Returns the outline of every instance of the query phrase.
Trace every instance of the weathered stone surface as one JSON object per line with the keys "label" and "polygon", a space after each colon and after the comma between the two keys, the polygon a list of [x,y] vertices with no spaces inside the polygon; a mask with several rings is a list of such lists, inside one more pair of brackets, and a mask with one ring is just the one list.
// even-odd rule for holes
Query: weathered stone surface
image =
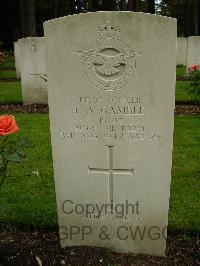
{"label": "weathered stone surface", "polygon": [[[142,253],[163,256],[165,252],[165,240],[168,217],[172,155],[174,107],[175,98],[176,56],[176,20],[171,18],[132,12],[99,12],[70,16],[56,19],[44,23],[47,58],[47,68],[51,131],[59,225],[62,247],[77,245],[87,245],[111,247],[114,251]],[[142,237],[137,230],[141,230]]]}
{"label": "weathered stone surface", "polygon": [[187,38],[183,37],[178,37],[177,40],[177,52],[176,65],[182,65],[186,66],[187,62]]}
{"label": "weathered stone surface", "polygon": [[26,37],[28,38],[23,38],[19,40],[21,51],[21,59],[20,63],[21,71],[21,80],[22,88],[23,104],[44,104],[48,103],[47,86],[46,66],[45,51],[44,38],[38,37]]}
{"label": "weathered stone surface", "polygon": [[187,62],[187,68],[193,65],[199,65],[200,67],[200,36],[192,36],[188,38],[188,45]]}

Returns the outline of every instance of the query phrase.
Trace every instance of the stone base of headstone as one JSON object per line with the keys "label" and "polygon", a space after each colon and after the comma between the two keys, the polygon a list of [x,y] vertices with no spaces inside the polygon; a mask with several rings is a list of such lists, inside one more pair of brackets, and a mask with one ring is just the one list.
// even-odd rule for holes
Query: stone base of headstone
{"label": "stone base of headstone", "polygon": [[45,89],[37,89],[36,91],[35,89],[33,93],[29,92],[27,92],[22,94],[23,98],[23,103],[24,105],[35,104],[47,104],[48,102],[48,97],[47,93]]}

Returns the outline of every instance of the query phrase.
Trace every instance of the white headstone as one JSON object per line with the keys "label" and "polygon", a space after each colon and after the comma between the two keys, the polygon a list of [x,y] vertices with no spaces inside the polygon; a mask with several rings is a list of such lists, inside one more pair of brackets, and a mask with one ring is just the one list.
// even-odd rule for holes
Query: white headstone
{"label": "white headstone", "polygon": [[47,85],[46,66],[44,38],[38,37],[28,37],[26,38],[20,39],[19,43],[21,50],[21,59],[20,63],[21,69],[21,73],[22,95],[24,104],[48,104]]}
{"label": "white headstone", "polygon": [[177,40],[177,50],[176,65],[182,65],[186,66],[187,52],[187,38],[183,37],[178,37]]}
{"label": "white headstone", "polygon": [[17,42],[14,42],[14,54],[15,62],[16,76],[19,80],[21,76],[20,69],[20,48],[18,40]]}
{"label": "white headstone", "polygon": [[[142,253],[162,256],[165,254],[166,236],[170,190],[170,182],[172,158],[175,83],[176,49],[176,20],[160,16],[131,12],[99,12],[69,16],[56,19],[44,23],[46,48],[47,52],[47,66],[51,132],[60,235],[62,247],[78,245],[108,246],[116,251]],[[139,229],[143,236],[139,237]]]}
{"label": "white headstone", "polygon": [[190,66],[195,65],[199,65],[200,67],[200,36],[192,36],[188,38],[188,45],[187,62],[187,70]]}

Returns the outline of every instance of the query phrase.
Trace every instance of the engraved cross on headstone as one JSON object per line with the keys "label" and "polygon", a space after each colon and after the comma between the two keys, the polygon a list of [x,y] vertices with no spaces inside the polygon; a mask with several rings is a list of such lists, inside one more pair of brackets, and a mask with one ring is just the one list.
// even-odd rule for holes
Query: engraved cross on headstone
{"label": "engraved cross on headstone", "polygon": [[113,168],[113,147],[115,146],[107,146],[106,144],[106,146],[108,150],[108,169],[94,168],[92,168],[88,167],[88,174],[108,174],[108,197],[111,204],[113,204],[113,178],[114,174],[121,174],[121,175],[125,174],[129,174],[133,175],[134,173],[134,168],[130,169],[119,169]]}

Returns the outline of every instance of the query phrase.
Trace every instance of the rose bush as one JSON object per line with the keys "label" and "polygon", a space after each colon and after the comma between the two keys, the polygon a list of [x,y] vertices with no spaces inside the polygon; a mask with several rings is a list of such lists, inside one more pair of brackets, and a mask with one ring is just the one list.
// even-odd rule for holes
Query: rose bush
{"label": "rose bush", "polygon": [[200,104],[200,66],[198,65],[193,65],[189,67],[188,68],[188,76],[191,81],[189,88],[188,90],[187,88],[188,93],[191,95],[194,100],[196,104]]}
{"label": "rose bush", "polygon": [[188,71],[189,73],[197,70],[200,70],[200,66],[198,65],[190,65],[192,66],[188,67]]}
{"label": "rose bush", "polygon": [[32,146],[28,139],[26,138],[21,139],[16,141],[12,140],[9,140],[9,136],[8,135],[16,133],[20,130],[15,120],[14,116],[10,115],[2,115],[4,116],[0,116],[0,186],[4,181],[5,177],[7,168],[9,162],[17,163],[21,163],[24,162],[25,156],[24,148]]}

